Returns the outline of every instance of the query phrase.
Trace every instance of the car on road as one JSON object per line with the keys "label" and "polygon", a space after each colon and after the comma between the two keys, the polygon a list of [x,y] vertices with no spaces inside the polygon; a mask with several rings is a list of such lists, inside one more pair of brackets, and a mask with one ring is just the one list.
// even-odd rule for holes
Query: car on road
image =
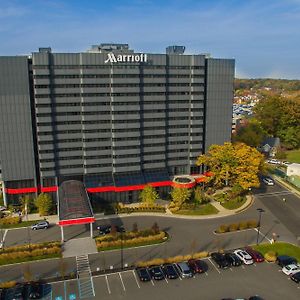
{"label": "car on road", "polygon": [[151,278],[157,280],[163,280],[165,278],[164,275],[164,274],[160,266],[154,266],[150,268],[149,271]]}
{"label": "car on road", "polygon": [[203,261],[195,259],[189,259],[187,263],[190,268],[194,274],[197,273],[202,273],[206,271],[207,269],[207,265]]}
{"label": "car on road", "polygon": [[165,275],[168,279],[177,279],[179,277],[174,265],[172,264],[167,264],[162,267],[162,268]]}
{"label": "car on road", "polygon": [[285,255],[282,255],[277,257],[276,262],[280,267],[284,267],[291,264],[297,264],[297,260],[293,257]]}
{"label": "car on road", "polygon": [[[97,226],[97,228],[99,235],[105,235],[111,233],[112,227],[112,225],[101,225]],[[125,232],[125,230],[123,226],[119,226],[115,225],[114,226],[116,230],[116,232]]]}
{"label": "car on road", "polygon": [[298,272],[294,274],[290,277],[291,279],[292,280],[297,283],[299,283],[300,281],[300,272]]}
{"label": "car on road", "polygon": [[186,262],[180,262],[176,264],[176,267],[178,271],[181,278],[189,278],[193,277],[193,274],[190,268]]}
{"label": "car on road", "polygon": [[276,159],[269,159],[268,158],[267,163],[272,164],[278,164],[278,165],[282,163],[278,160]]}
{"label": "car on road", "polygon": [[292,275],[298,272],[300,272],[300,265],[298,264],[292,264],[288,265],[282,268],[282,272],[287,275]]}
{"label": "car on road", "polygon": [[259,262],[257,263],[264,262],[264,258],[262,254],[258,251],[255,250],[250,247],[246,247],[245,250],[252,258],[254,261],[255,262]]}
{"label": "car on road", "polygon": [[146,282],[151,280],[151,277],[149,273],[147,268],[138,268],[136,269],[136,273],[137,273],[140,280],[141,281]]}
{"label": "car on road", "polygon": [[238,249],[234,251],[234,255],[235,253],[241,260],[244,264],[248,265],[253,264],[253,260],[251,256],[245,251],[240,249]]}
{"label": "car on road", "polygon": [[230,266],[235,266],[233,267],[240,266],[241,266],[242,262],[240,259],[236,254],[232,253],[225,253],[225,258],[228,262]]}
{"label": "car on road", "polygon": [[272,178],[268,177],[264,177],[262,180],[265,184],[269,186],[273,186],[274,184],[274,180]]}
{"label": "car on road", "polygon": [[40,221],[32,225],[31,228],[32,230],[47,229],[49,228],[49,222],[45,220],[44,221]]}
{"label": "car on road", "polygon": [[225,256],[225,254],[217,252],[215,252],[211,254],[211,258],[212,258],[219,268],[224,269],[229,267],[230,265]]}

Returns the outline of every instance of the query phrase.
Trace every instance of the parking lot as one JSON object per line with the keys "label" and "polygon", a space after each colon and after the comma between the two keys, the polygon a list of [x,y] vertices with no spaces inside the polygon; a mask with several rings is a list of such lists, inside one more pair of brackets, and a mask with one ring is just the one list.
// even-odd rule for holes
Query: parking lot
{"label": "parking lot", "polygon": [[[91,299],[140,299],[147,300],[172,298],[172,300],[180,299],[196,299],[215,300],[227,297],[238,298],[249,297],[257,294],[268,300],[281,300],[283,299],[296,300],[300,299],[300,286],[291,281],[288,276],[284,275],[276,264],[261,263],[248,266],[233,267],[223,270],[218,269],[215,264],[211,259],[205,259],[208,266],[207,273],[199,274],[190,279],[183,279],[179,278],[174,280],[166,279],[160,281],[140,282],[136,272],[132,270],[101,275],[93,277],[94,290],[96,297]],[[52,291],[51,295],[47,295],[44,299],[62,300],[79,299],[80,293],[76,279],[69,281],[52,284]]]}

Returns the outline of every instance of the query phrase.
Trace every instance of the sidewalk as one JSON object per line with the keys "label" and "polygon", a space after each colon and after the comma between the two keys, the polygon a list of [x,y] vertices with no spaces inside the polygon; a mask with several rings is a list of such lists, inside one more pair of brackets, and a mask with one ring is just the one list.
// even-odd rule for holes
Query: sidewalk
{"label": "sidewalk", "polygon": [[45,218],[50,224],[54,224],[58,223],[58,215],[54,215],[46,216],[45,217],[41,216],[37,213],[33,214],[29,214],[26,216],[22,216],[22,220],[25,221],[30,221],[41,220]]}

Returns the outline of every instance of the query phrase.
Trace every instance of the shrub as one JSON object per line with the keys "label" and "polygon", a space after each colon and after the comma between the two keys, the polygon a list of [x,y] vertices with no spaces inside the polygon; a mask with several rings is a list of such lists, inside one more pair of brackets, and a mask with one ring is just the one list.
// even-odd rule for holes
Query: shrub
{"label": "shrub", "polygon": [[222,226],[221,224],[217,230],[218,233],[224,233],[229,231],[229,226],[224,224]]}
{"label": "shrub", "polygon": [[233,223],[229,225],[229,230],[230,232],[237,231],[239,228],[239,224],[237,223]]}
{"label": "shrub", "polygon": [[1,282],[0,284],[0,288],[11,288],[15,286],[17,284],[16,281],[9,281],[5,282]]}
{"label": "shrub", "polygon": [[0,219],[0,225],[10,225],[17,224],[22,222],[22,219],[18,216],[16,217],[7,217]]}
{"label": "shrub", "polygon": [[207,251],[201,251],[203,252],[198,252],[193,254],[192,257],[196,259],[199,259],[207,257],[209,254]]}
{"label": "shrub", "polygon": [[258,221],[256,220],[250,220],[247,222],[248,228],[257,228],[258,226]]}
{"label": "shrub", "polygon": [[272,251],[267,251],[269,252],[265,253],[264,257],[266,261],[271,262],[275,262],[277,258],[277,256],[276,252]]}
{"label": "shrub", "polygon": [[239,230],[243,230],[248,228],[248,223],[245,221],[243,221],[239,223]]}

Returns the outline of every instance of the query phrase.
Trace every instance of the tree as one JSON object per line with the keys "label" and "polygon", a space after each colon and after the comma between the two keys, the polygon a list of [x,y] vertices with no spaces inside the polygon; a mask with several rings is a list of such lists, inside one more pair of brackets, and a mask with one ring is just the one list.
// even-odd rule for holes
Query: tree
{"label": "tree", "polygon": [[159,227],[156,221],[152,226],[151,229],[152,230],[154,234],[158,234],[160,231]]}
{"label": "tree", "polygon": [[53,203],[52,199],[49,194],[43,193],[41,193],[37,198],[35,202],[36,207],[37,206],[40,216],[45,216],[50,214],[53,208]]}
{"label": "tree", "polygon": [[233,139],[237,142],[241,142],[244,143],[249,146],[253,147],[257,147],[260,145],[264,138],[266,134],[261,125],[256,119],[250,119],[250,120],[246,126],[240,128],[237,132]]}
{"label": "tree", "polygon": [[143,203],[151,204],[153,205],[158,198],[159,200],[159,196],[156,190],[153,186],[149,185],[146,185],[142,191],[140,193],[139,197]]}
{"label": "tree", "polygon": [[25,195],[21,197],[20,196],[20,201],[22,205],[22,209],[26,214],[25,208],[26,210],[25,206],[26,208],[27,206],[27,213],[31,213],[36,209],[34,201],[34,199],[29,196],[31,195]]}
{"label": "tree", "polygon": [[187,188],[180,188],[176,187],[172,189],[171,194],[172,200],[176,207],[180,208],[186,201],[188,201],[192,193],[192,190]]}
{"label": "tree", "polygon": [[216,187],[231,186],[237,185],[245,190],[250,188],[259,186],[259,180],[258,175],[264,168],[264,157],[256,149],[241,143],[233,144],[228,142],[223,145],[212,145],[207,153],[207,154],[199,156],[196,163],[199,166],[203,164],[208,166],[213,175],[210,179]]}

